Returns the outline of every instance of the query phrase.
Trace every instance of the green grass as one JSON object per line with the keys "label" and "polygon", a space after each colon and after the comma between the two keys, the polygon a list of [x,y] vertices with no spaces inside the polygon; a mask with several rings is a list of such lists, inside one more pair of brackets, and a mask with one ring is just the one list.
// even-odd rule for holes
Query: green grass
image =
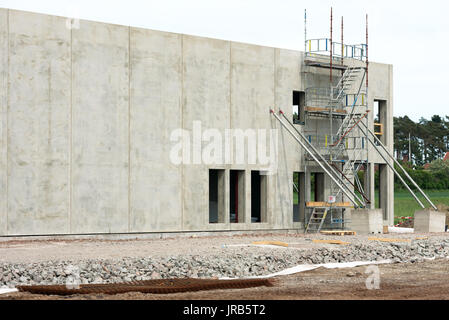
{"label": "green grass", "polygon": [[[394,201],[395,223],[397,223],[399,217],[414,216],[414,212],[421,209],[420,206],[409,192],[405,190],[395,191]],[[449,190],[423,190],[426,194],[435,205],[442,204],[449,206]],[[420,193],[418,197],[426,207],[431,207],[428,203]],[[378,206],[378,194],[376,191],[376,206]]]}

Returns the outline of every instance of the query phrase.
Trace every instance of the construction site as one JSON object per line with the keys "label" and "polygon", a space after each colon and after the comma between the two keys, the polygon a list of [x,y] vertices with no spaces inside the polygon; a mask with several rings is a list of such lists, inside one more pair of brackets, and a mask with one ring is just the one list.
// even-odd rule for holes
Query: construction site
{"label": "construction site", "polygon": [[[447,260],[449,253],[446,216],[397,161],[393,151],[393,66],[369,60],[369,22],[359,28],[367,35],[357,43],[345,43],[344,19],[330,12],[329,34],[311,40],[307,29],[329,20],[310,22],[304,11],[304,52],[34,13],[0,8],[0,299],[121,299],[435,299],[448,299]],[[394,206],[395,176],[421,208],[414,215],[414,228],[396,228]],[[371,266],[381,270],[380,283],[367,284]],[[423,269],[434,271],[415,277]]]}

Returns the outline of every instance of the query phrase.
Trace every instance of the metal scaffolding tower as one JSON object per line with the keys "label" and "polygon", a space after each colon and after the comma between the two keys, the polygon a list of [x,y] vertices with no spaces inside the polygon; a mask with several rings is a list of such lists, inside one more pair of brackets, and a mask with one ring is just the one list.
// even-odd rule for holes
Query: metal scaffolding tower
{"label": "metal scaffolding tower", "polygon": [[[330,38],[307,39],[307,14],[305,10],[305,48],[303,66],[303,75],[305,91],[304,119],[302,123],[304,130],[303,134],[285,115],[281,109],[279,117],[272,109],[271,112],[281,124],[300,144],[305,152],[306,165],[318,165],[331,178],[329,201],[321,202],[308,202],[306,206],[305,228],[306,232],[313,231],[319,232],[325,224],[327,228],[345,230],[349,220],[344,217],[347,209],[369,207],[371,203],[359,178],[358,172],[368,164],[368,147],[370,143],[424,209],[423,204],[395,169],[395,163],[435,210],[437,208],[411,178],[370,128],[368,115],[370,111],[368,107],[369,88],[368,75],[369,66],[368,53],[368,16],[366,16],[366,43],[353,45],[343,44],[343,17],[341,21],[341,42],[333,42],[333,13],[331,7],[330,24]],[[309,84],[326,83],[326,70],[330,71],[328,85],[317,87]]]}

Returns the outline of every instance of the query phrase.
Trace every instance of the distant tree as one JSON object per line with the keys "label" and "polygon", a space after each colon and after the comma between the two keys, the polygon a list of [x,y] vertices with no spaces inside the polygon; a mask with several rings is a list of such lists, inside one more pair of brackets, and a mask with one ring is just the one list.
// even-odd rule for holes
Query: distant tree
{"label": "distant tree", "polygon": [[[416,123],[406,116],[394,118],[394,150],[398,160],[402,160],[408,158],[414,165],[418,167],[437,159],[441,159],[449,149],[449,115],[443,118],[439,115],[435,115],[429,120],[422,118]],[[409,144],[410,142],[411,154],[409,156]]]}

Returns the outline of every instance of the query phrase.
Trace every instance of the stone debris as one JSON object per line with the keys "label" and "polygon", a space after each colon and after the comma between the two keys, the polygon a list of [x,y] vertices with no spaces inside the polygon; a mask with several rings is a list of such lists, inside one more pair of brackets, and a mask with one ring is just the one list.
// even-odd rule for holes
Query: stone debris
{"label": "stone debris", "polygon": [[224,248],[222,254],[208,255],[180,255],[176,256],[136,258],[130,257],[115,260],[109,259],[84,260],[75,262],[67,261],[49,261],[29,264],[21,263],[0,263],[0,286],[13,287],[20,285],[78,284],[99,283],[114,283],[126,281],[135,281],[155,279],[180,278],[218,278],[222,277],[237,278],[266,275],[281,271],[302,264],[318,264],[363,261],[377,261],[390,259],[396,263],[414,263],[434,258],[438,259],[449,257],[449,239],[429,239],[421,240],[413,239],[409,242],[397,242],[393,243],[373,241],[335,247],[320,247],[307,250],[271,249],[255,252],[254,248],[248,247],[239,248],[235,250]]}

